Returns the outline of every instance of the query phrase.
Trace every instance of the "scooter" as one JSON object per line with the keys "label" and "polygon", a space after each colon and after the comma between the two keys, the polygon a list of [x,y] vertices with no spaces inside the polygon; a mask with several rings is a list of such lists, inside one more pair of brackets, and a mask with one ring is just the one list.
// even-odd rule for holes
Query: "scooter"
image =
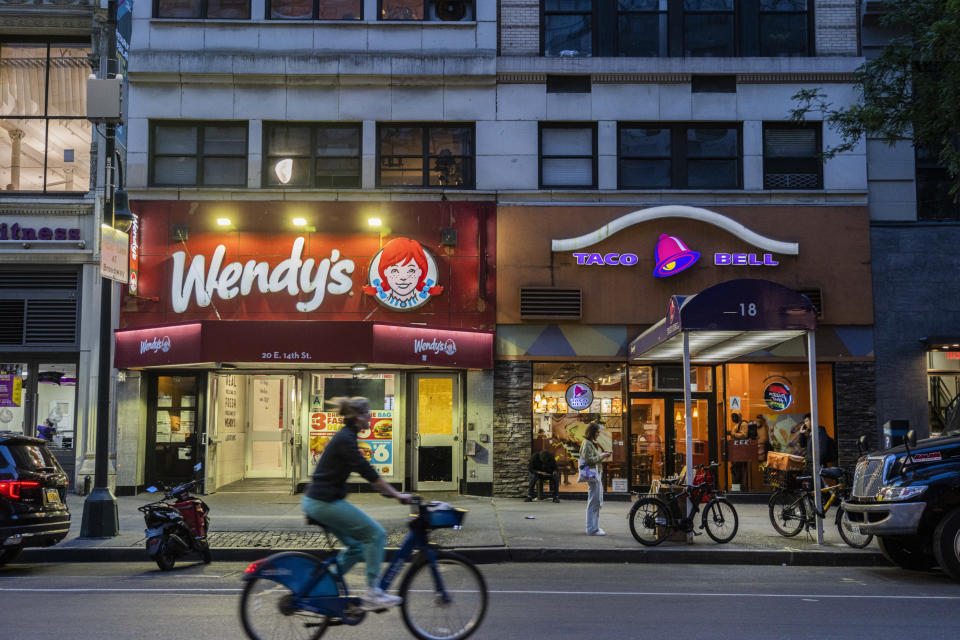
{"label": "scooter", "polygon": [[[200,552],[204,565],[213,561],[207,538],[209,526],[209,507],[200,499],[190,495],[190,491],[196,488],[197,481],[190,481],[165,490],[163,500],[143,505],[137,509],[144,514],[146,528],[145,532],[147,553],[154,559],[161,570],[168,571],[174,567],[176,559],[192,551]],[[157,487],[149,487],[145,490],[151,493],[160,491]]]}

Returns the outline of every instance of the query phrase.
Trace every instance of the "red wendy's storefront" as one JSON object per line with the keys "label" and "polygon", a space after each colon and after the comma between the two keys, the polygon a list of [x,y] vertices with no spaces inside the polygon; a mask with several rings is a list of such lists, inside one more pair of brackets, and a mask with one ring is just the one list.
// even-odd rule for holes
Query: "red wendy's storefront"
{"label": "red wendy's storefront", "polygon": [[131,258],[137,279],[123,300],[116,340],[116,367],[124,372],[119,397],[118,492],[131,492],[148,483],[194,477],[196,464],[201,463],[207,492],[268,486],[294,487],[307,480],[322,450],[341,424],[333,400],[344,396],[361,395],[371,399],[371,425],[359,434],[360,449],[385,479],[411,490],[439,489],[488,494],[492,487],[491,411],[495,285],[495,209],[493,203],[344,203],[147,201],[134,204],[139,216]]}

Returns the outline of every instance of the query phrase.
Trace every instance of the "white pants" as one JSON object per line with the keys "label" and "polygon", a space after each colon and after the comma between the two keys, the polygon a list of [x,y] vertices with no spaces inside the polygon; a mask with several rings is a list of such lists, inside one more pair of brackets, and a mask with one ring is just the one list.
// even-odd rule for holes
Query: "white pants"
{"label": "white pants", "polygon": [[587,480],[588,488],[588,492],[586,516],[586,533],[589,535],[594,534],[599,528],[599,515],[603,500],[603,488],[601,475],[598,473],[596,477]]}

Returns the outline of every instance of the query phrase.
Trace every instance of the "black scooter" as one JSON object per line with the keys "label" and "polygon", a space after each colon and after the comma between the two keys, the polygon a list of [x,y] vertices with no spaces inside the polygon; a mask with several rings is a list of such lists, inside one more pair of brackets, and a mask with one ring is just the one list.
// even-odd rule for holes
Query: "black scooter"
{"label": "black scooter", "polygon": [[[141,506],[137,509],[144,514],[146,528],[145,532],[147,553],[154,559],[161,570],[167,571],[174,567],[176,559],[192,551],[200,553],[205,564],[209,564],[213,560],[207,538],[209,526],[209,507],[200,499],[189,494],[197,486],[197,481],[190,481],[165,490],[164,499]],[[160,491],[155,487],[150,487],[146,490],[151,493]]]}

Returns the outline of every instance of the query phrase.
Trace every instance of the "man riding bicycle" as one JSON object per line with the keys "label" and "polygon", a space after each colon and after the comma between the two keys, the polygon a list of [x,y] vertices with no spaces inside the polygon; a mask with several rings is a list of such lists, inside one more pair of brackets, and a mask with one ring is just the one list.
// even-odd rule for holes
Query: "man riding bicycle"
{"label": "man riding bicycle", "polygon": [[380,568],[385,556],[386,533],[383,527],[358,508],[345,500],[347,494],[346,483],[352,471],[358,473],[383,495],[407,504],[412,496],[397,491],[378,474],[358,450],[357,433],[370,423],[370,405],[366,397],[342,398],[339,402],[339,411],[345,425],[330,440],[322,453],[302,502],[304,513],[310,518],[323,525],[345,545],[338,558],[344,574],[363,557],[365,561],[368,590],[362,597],[363,607],[369,610],[398,605],[403,601],[400,597],[389,595],[377,586]]}

